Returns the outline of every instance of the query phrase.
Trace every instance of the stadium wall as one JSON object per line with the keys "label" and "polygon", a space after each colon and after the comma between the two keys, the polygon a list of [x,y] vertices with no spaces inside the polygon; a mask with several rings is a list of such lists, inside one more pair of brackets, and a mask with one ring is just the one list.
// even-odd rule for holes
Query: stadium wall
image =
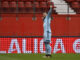
{"label": "stadium wall", "polygon": [[[1,15],[2,19],[0,21],[0,36],[42,36],[43,34],[43,27],[42,14],[36,14],[36,20],[34,20],[36,21],[32,20],[33,14],[16,14],[18,15],[14,14],[3,14]],[[53,15],[53,19],[51,23],[52,35],[53,36],[80,36],[80,19],[79,15]],[[71,20],[68,20],[69,19]]]}

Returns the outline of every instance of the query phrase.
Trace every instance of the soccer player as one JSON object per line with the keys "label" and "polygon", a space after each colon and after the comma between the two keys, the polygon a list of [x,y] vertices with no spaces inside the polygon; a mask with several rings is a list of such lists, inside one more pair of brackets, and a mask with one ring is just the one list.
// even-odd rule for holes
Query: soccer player
{"label": "soccer player", "polygon": [[53,5],[50,5],[50,9],[48,13],[44,12],[43,15],[43,22],[44,34],[44,39],[43,39],[45,46],[46,51],[46,55],[43,57],[47,58],[50,58],[51,56],[51,48],[50,44],[51,40],[51,30],[50,26],[51,20],[52,6]]}

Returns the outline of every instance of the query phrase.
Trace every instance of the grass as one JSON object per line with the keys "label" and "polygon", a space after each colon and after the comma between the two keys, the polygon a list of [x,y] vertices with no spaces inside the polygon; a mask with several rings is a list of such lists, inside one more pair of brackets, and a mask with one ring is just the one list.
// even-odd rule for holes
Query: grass
{"label": "grass", "polygon": [[80,54],[52,54],[52,58],[44,58],[42,57],[46,54],[0,54],[0,60],[80,60]]}

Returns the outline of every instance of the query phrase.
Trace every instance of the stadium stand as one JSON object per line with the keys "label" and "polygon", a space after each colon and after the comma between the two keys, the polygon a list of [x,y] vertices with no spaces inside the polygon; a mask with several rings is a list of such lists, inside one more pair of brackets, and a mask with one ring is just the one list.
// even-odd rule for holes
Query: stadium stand
{"label": "stadium stand", "polygon": [[[37,2],[34,2],[34,0],[4,0],[0,0],[0,17],[2,17],[2,20],[0,20],[0,36],[23,36],[21,35],[26,36],[42,36],[43,32],[42,25],[42,12],[50,10],[49,9],[49,5],[53,3],[51,3],[47,2],[50,0],[35,0]],[[52,28],[53,32],[52,35],[55,36],[64,36],[62,35],[68,36],[72,36],[72,35],[76,36],[80,36],[80,17],[79,19],[80,13],[79,15],[80,9],[80,0],[52,0],[52,2],[54,2],[53,5],[53,7],[56,7],[54,11],[53,9],[53,15],[51,16],[54,16],[54,20],[50,23],[54,23],[51,26],[53,27],[54,25],[54,28]],[[34,9],[35,7],[35,11],[36,21],[34,22],[32,21]],[[68,18],[66,17],[70,17],[70,21],[66,19]],[[16,16],[18,17],[18,21],[17,22]]]}
{"label": "stadium stand", "polygon": [[67,14],[76,14],[76,13],[69,5],[66,1],[67,0],[52,0],[53,3],[54,1],[54,6],[57,8],[55,9],[58,14],[64,14],[62,15]]}
{"label": "stadium stand", "polygon": [[65,0],[70,6],[73,10],[74,8],[74,10],[77,14],[80,13],[80,0]]}
{"label": "stadium stand", "polygon": [[36,12],[40,12],[40,6],[39,2],[35,2],[32,4],[34,4],[33,8],[35,5],[36,10],[35,8]]}
{"label": "stadium stand", "polygon": [[[2,11],[3,11],[4,13],[7,12],[8,14],[10,12],[14,13],[14,12],[18,12],[18,13],[24,12],[24,13],[33,13],[34,12],[34,8],[35,8],[37,13],[41,13],[41,11],[49,11],[47,10],[49,5],[47,3],[50,0],[35,0],[35,3],[34,0],[1,0],[2,7],[1,8],[3,9]],[[33,8],[33,7],[35,7]],[[31,10],[30,9],[31,9]],[[4,11],[5,10],[5,11]],[[55,11],[54,11],[55,12]]]}
{"label": "stadium stand", "polygon": [[70,3],[70,2],[74,2],[76,0],[65,0]]}
{"label": "stadium stand", "polygon": [[80,13],[79,10],[80,12],[80,3],[78,2],[73,2],[72,1],[71,6],[76,12],[76,13]]}

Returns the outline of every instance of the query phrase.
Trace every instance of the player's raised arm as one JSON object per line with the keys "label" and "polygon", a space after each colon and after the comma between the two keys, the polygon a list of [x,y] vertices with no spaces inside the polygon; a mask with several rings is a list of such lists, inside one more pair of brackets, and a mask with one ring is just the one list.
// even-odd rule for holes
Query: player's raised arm
{"label": "player's raised arm", "polygon": [[47,18],[49,18],[51,16],[52,12],[52,5],[50,5],[50,9],[48,13]]}

